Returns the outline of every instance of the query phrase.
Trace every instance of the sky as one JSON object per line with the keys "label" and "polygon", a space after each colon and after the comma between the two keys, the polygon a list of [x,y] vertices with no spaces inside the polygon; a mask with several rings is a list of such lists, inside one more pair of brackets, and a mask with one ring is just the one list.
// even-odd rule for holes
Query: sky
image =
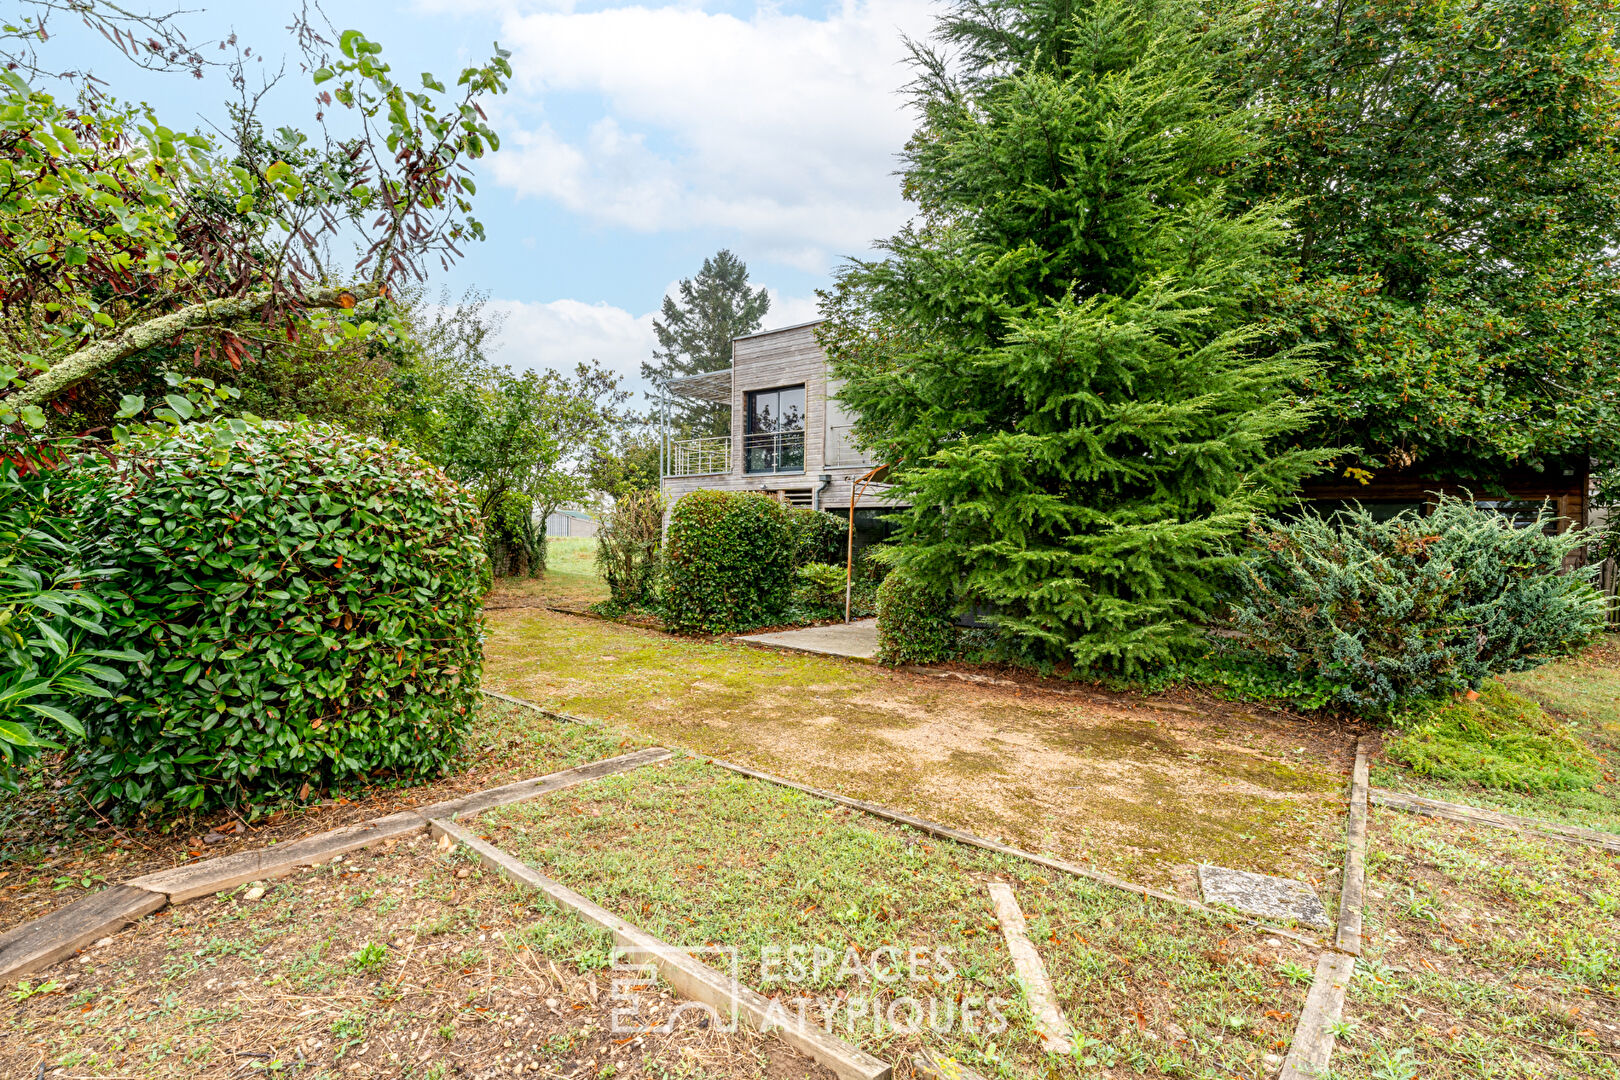
{"label": "sky", "polygon": [[[625,375],[625,385],[644,390],[638,367],[654,348],[652,321],[665,294],[723,246],[740,256],[773,298],[766,329],[814,319],[816,293],[842,258],[869,254],[873,240],[893,233],[908,217],[894,170],[914,119],[903,97],[905,36],[926,37],[935,10],[924,0],[868,0],[846,3],[697,0],[664,4],[525,0],[329,0],[325,9],[338,29],[356,28],[381,45],[397,76],[427,71],[449,76],[489,55],[494,41],[512,52],[511,92],[487,107],[502,149],[476,163],[477,210],[489,233],[449,272],[434,275],[429,288],[484,291],[506,320],[495,358],[512,366],[569,368],[592,358]],[[221,39],[233,31],[273,70],[286,57],[286,75],[265,109],[276,121],[308,124],[311,92],[286,28],[295,5],[289,0],[190,0],[182,25],[192,42]],[[81,57],[124,98],[148,101],[170,128],[220,124],[229,89],[221,72],[198,82],[188,75],[146,73],[129,66],[98,36],[58,19],[51,47]]]}

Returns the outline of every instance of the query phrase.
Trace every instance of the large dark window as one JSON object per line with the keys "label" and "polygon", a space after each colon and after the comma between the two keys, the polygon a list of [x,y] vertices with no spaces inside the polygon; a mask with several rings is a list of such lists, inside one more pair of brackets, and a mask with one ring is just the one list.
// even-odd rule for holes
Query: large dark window
{"label": "large dark window", "polygon": [[746,393],[746,424],[744,438],[745,472],[752,473],[802,472],[804,468],[804,434],[806,415],[805,386],[799,385]]}

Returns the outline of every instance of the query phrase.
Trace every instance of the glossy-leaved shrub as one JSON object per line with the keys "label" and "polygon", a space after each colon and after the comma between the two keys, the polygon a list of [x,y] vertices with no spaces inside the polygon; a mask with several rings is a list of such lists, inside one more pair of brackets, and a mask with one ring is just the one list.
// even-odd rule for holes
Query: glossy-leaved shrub
{"label": "glossy-leaved shrub", "polygon": [[824,511],[800,507],[788,507],[788,513],[794,536],[795,555],[794,559],[795,567],[813,563],[845,564],[848,524],[847,520]]}
{"label": "glossy-leaved shrub", "polygon": [[950,658],[955,653],[957,633],[952,617],[950,598],[939,593],[913,576],[903,568],[896,568],[885,577],[877,592],[877,658],[880,663],[891,665],[932,663]]}
{"label": "glossy-leaved shrub", "polygon": [[[276,423],[222,432],[223,421],[140,436],[101,465],[86,517],[87,533],[99,539],[101,562],[119,569],[102,592],[114,638],[147,659],[123,665],[127,684],[88,715],[80,775],[91,802],[128,813],[160,803],[172,809],[261,801],[362,777],[424,778],[439,774],[456,753],[476,706],[483,634],[480,579],[485,560],[481,523],[472,501],[440,471],[403,447],[317,425]],[[215,449],[226,443],[230,453],[221,465]]]}
{"label": "glossy-leaved shrub", "polygon": [[1545,518],[1531,527],[1515,528],[1505,516],[1447,496],[1426,517],[1409,512],[1380,522],[1359,507],[1324,518],[1309,513],[1293,521],[1267,520],[1253,527],[1230,604],[1231,625],[1242,645],[1292,672],[1331,683],[1340,705],[1380,713],[1402,702],[1479,687],[1489,675],[1527,669],[1576,650],[1602,627],[1604,601],[1589,582],[1590,570],[1565,570],[1565,559],[1583,543],[1580,532],[1548,533]]}
{"label": "glossy-leaved shrub", "polygon": [[733,633],[746,628],[770,624],[782,616],[795,582],[794,569],[796,541],[786,506],[758,492],[698,491],[680,498],[673,506],[665,544],[661,594],[664,625],[677,633]]}

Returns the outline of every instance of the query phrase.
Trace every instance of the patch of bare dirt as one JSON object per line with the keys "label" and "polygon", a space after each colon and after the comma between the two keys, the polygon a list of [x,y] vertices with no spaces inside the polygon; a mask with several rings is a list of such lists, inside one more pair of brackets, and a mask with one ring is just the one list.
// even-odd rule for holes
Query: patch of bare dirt
{"label": "patch of bare dirt", "polygon": [[[42,787],[13,799],[0,823],[0,932],[43,915],[101,887],[183,864],[304,837],[622,753],[645,744],[635,740],[593,733],[586,747],[573,726],[525,709],[491,704],[467,740],[462,769],[435,781],[415,786],[358,785],[327,793],[312,791],[308,804],[283,807],[256,819],[250,813],[223,811],[190,819],[114,824],[76,797],[66,777],[48,777]],[[552,739],[551,731],[567,738]]]}
{"label": "patch of bare dirt", "polygon": [[[624,1078],[680,1076],[827,1080],[833,1074],[771,1037],[723,1032],[693,1009],[666,1031],[616,1032],[612,1012],[626,1004],[613,993],[602,944],[578,922],[456,857],[443,855],[424,837],[269,884],[261,897],[245,890],[168,909],[40,974],[0,1008],[0,1075],[11,1077],[236,1077],[282,1073],[475,1080],[497,1076]],[[640,1016],[669,1016],[680,1002],[663,987],[643,990]]]}

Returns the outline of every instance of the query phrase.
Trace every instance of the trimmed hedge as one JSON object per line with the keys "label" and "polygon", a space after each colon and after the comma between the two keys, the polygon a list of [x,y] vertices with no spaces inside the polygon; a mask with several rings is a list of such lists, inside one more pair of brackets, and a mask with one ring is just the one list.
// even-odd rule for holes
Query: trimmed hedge
{"label": "trimmed hedge", "polygon": [[789,506],[788,513],[794,536],[794,563],[795,567],[813,563],[844,564],[847,551],[848,521],[825,511]]}
{"label": "trimmed hedge", "polygon": [[780,620],[795,584],[794,563],[796,540],[786,507],[759,492],[697,491],[680,498],[672,508],[665,546],[661,596],[664,627],[678,633],[731,633]]}
{"label": "trimmed hedge", "polygon": [[[88,741],[79,763],[90,800],[132,811],[156,802],[192,808],[292,793],[378,772],[419,778],[438,774],[455,756],[477,704],[483,634],[480,579],[486,565],[479,518],[470,499],[441,472],[404,448],[317,425],[270,423],[243,431],[241,421],[221,421],[138,438],[116,461],[97,466],[99,484],[89,503],[86,535],[99,538],[103,560],[123,571],[102,590],[116,638],[148,659],[125,665],[125,692],[87,716]],[[223,466],[209,460],[221,443],[231,448]]]}
{"label": "trimmed hedge", "polygon": [[1589,571],[1562,572],[1565,558],[1583,543],[1578,531],[1549,536],[1539,527],[1515,529],[1502,515],[1447,496],[1427,518],[1408,513],[1380,522],[1359,508],[1325,519],[1309,514],[1294,522],[1267,521],[1252,529],[1252,549],[1239,567],[1237,591],[1230,604],[1231,622],[1249,648],[1290,671],[1331,682],[1342,705],[1382,712],[1401,702],[1479,687],[1491,674],[1527,669],[1576,650],[1603,627],[1603,598],[1588,582]]}
{"label": "trimmed hedge", "polygon": [[877,591],[877,658],[880,663],[896,666],[907,663],[926,664],[948,659],[955,653],[957,632],[951,616],[951,599],[937,593],[918,581],[903,569],[896,568],[886,576]]}

